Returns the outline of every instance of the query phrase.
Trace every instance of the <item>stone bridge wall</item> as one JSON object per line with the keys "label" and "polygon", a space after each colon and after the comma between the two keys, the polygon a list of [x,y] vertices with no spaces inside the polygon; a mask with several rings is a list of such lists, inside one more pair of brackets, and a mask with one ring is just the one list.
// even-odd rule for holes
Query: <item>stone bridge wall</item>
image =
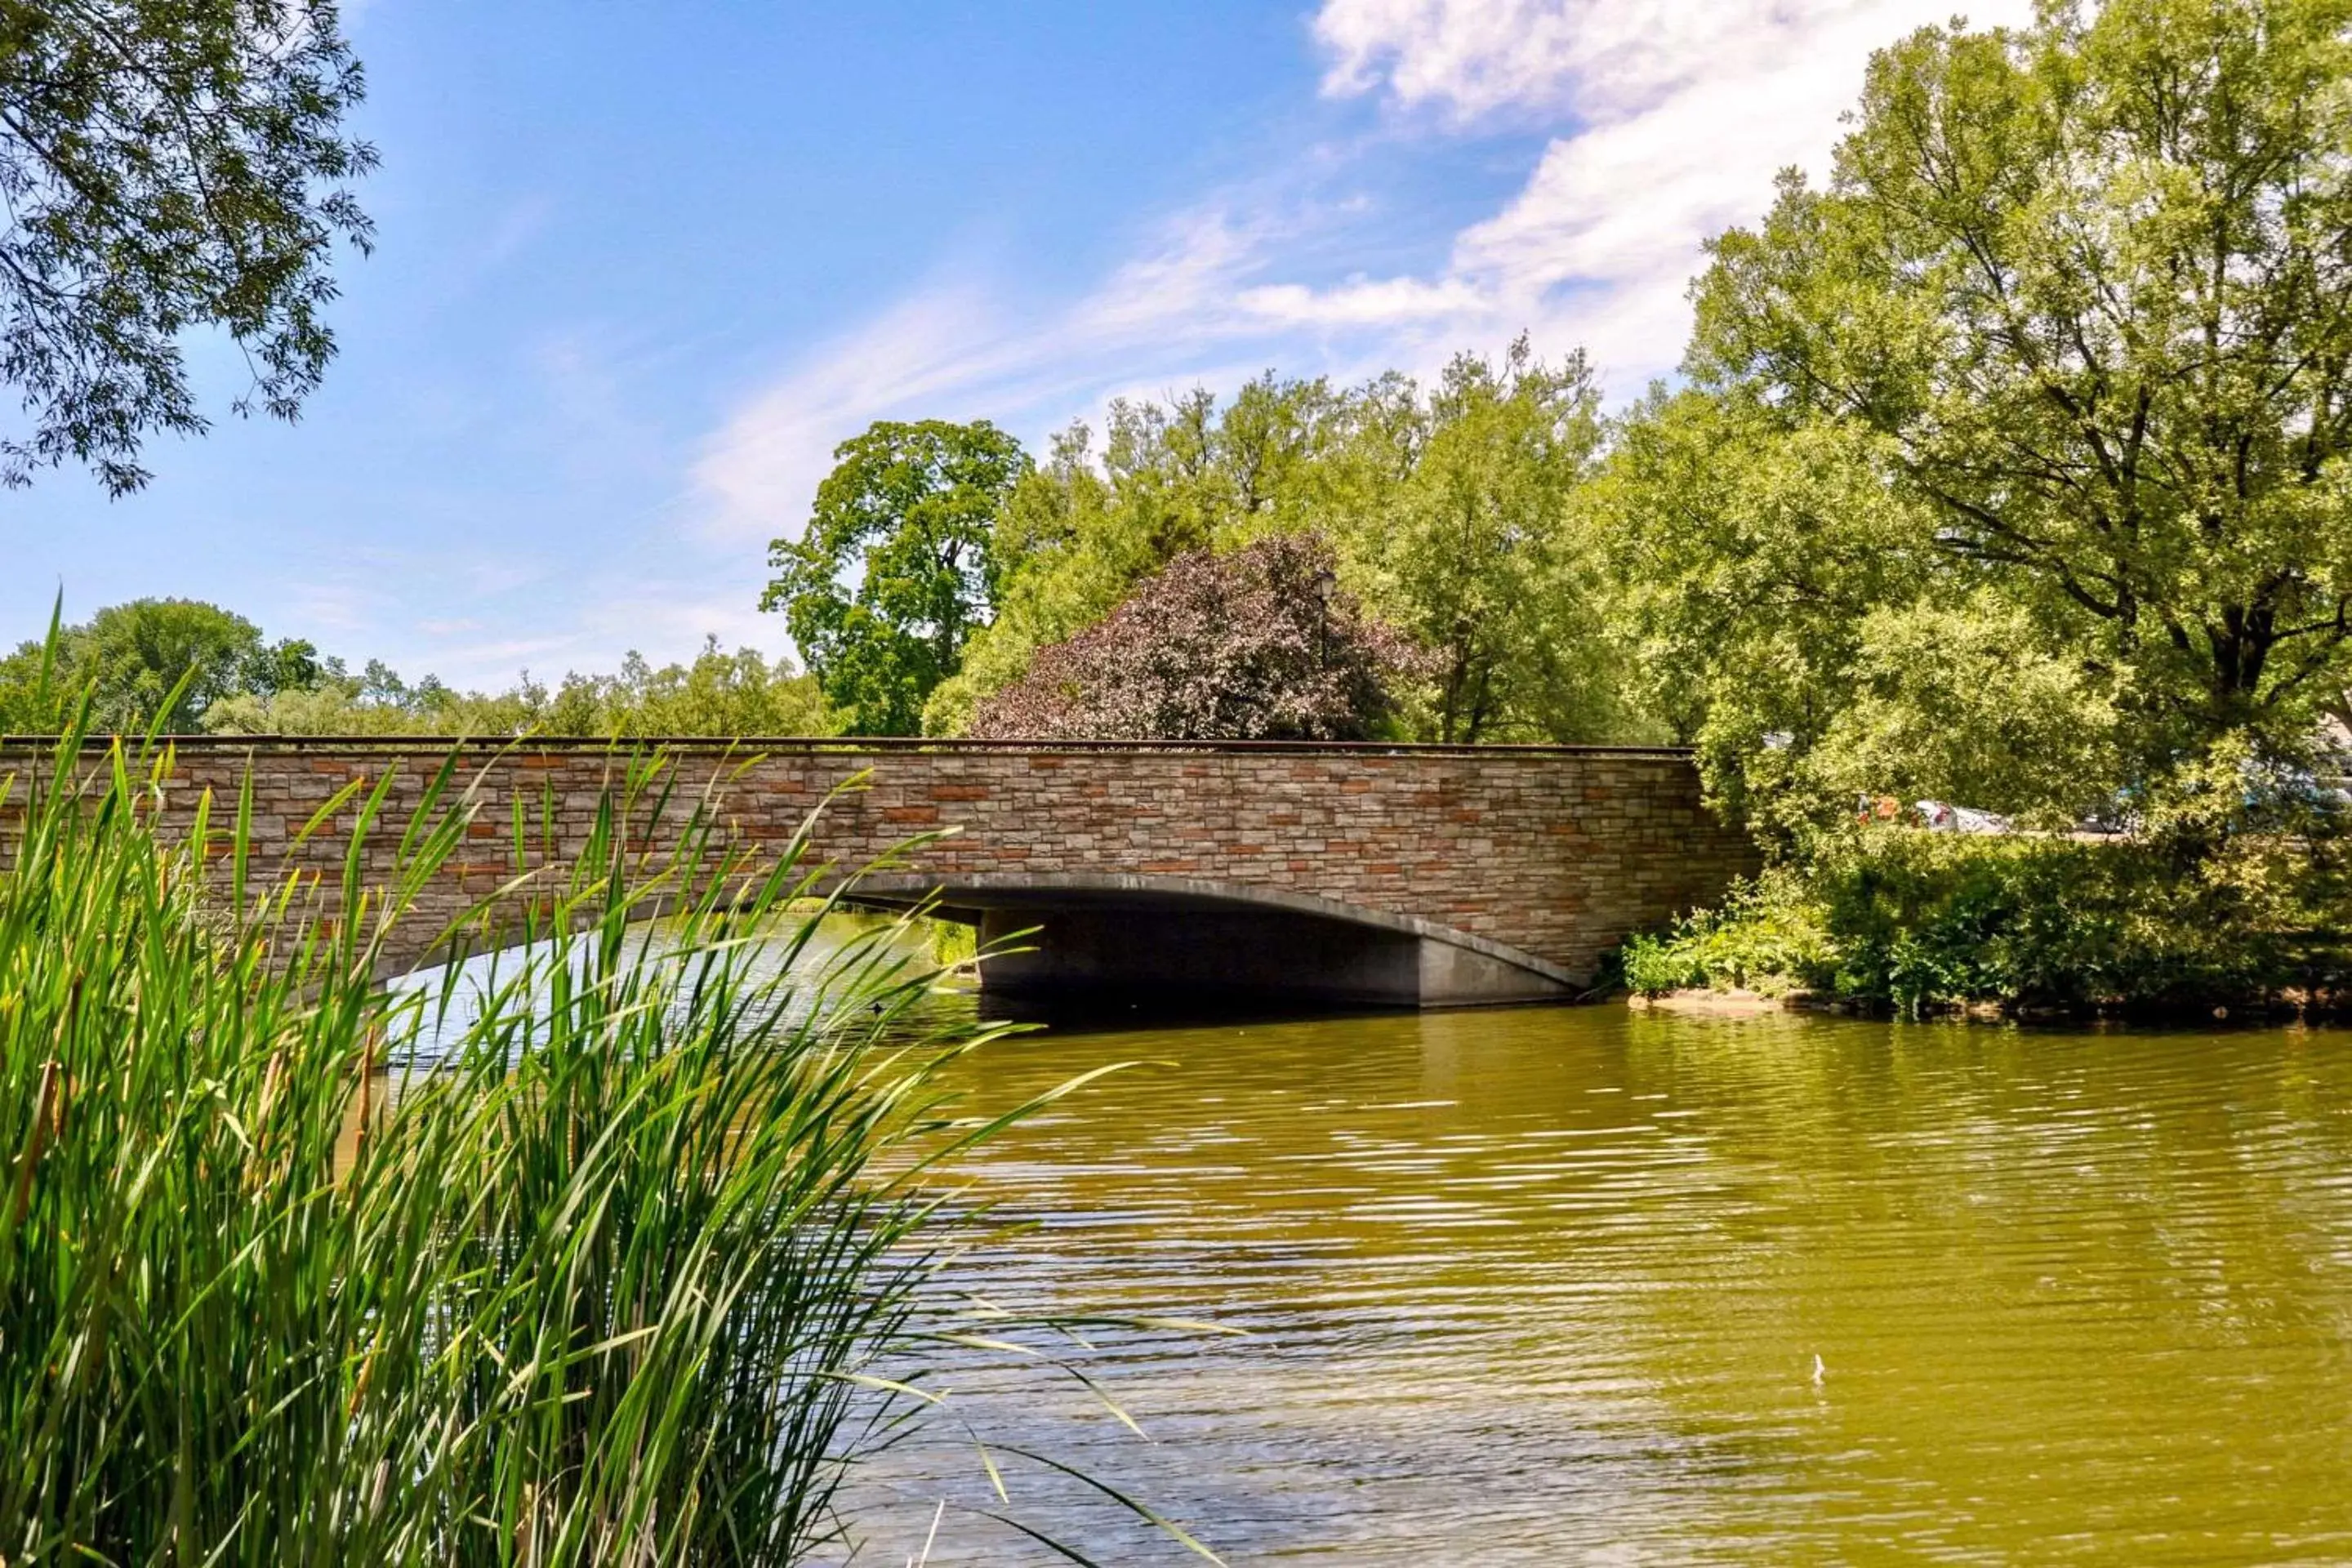
{"label": "stone bridge wall", "polygon": [[[868,771],[871,784],[827,807],[814,841],[824,857],[849,869],[918,833],[961,830],[921,852],[911,877],[957,893],[960,889],[1124,880],[1338,905],[1464,936],[1580,978],[1626,934],[1715,898],[1756,859],[1751,844],[1705,810],[1690,758],[1674,750],[823,742],[670,743],[679,795],[710,792],[731,835],[780,844],[844,781]],[[253,875],[272,879],[297,866],[339,874],[352,813],[298,848],[291,842],[316,810],[352,781],[395,774],[386,819],[403,823],[451,747],[446,742],[205,738],[179,743],[163,820],[184,833],[203,792],[215,794],[214,822],[232,822],[239,787],[249,770],[255,796]],[[626,761],[600,742],[462,747],[462,776],[476,784],[471,849],[445,867],[426,916],[447,917],[512,879],[511,812],[520,803],[543,864],[567,861],[589,829],[604,790],[625,773]],[[373,875],[388,869],[398,833],[378,831],[367,849]],[[441,918],[415,922],[419,950],[397,955],[413,963]],[[0,773],[22,767],[26,753],[0,754]],[[554,831],[539,843],[543,810]]]}

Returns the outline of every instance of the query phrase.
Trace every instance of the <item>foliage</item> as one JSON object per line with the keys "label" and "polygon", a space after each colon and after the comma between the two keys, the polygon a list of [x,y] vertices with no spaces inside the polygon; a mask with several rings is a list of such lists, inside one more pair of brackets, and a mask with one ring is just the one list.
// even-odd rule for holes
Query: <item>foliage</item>
{"label": "foliage", "polygon": [[1646,996],[1700,987],[1754,990],[1772,994],[1812,987],[1834,967],[1834,948],[1804,885],[1791,868],[1775,867],[1731,890],[1720,910],[1693,913],[1666,934],[1641,933],[1628,940],[1619,956],[1623,981],[1631,990]]}
{"label": "foliage", "polygon": [[1596,599],[1582,585],[1596,574],[1571,503],[1600,442],[1599,390],[1580,353],[1553,369],[1537,362],[1522,336],[1497,368],[1477,355],[1456,355],[1426,405],[1402,480],[1372,500],[1349,539],[1354,573],[1374,605],[1437,656],[1421,731],[1435,742],[1474,743],[1483,740],[1626,738],[1614,662]]}
{"label": "foliage", "polygon": [[103,731],[189,733],[200,729],[215,705],[238,693],[270,695],[300,691],[319,680],[323,668],[311,644],[293,638],[265,645],[259,629],[241,616],[205,602],[180,599],[143,599],[100,609],[88,623],[60,629],[55,640],[26,641],[0,662],[0,730],[16,733],[55,733],[64,725],[70,705],[68,693],[88,693],[92,724]]}
{"label": "foliage", "polygon": [[2053,827],[2069,826],[2095,811],[2124,770],[2116,742],[2120,720],[2110,685],[2085,675],[2081,666],[2042,647],[2019,606],[1982,591],[1957,604],[1874,607],[1858,624],[1849,705],[1803,761],[1815,793],[1847,801],[1876,792],[1911,800],[1926,795],[1965,801]]}
{"label": "foliage", "polygon": [[1040,651],[1025,677],[987,700],[971,724],[972,734],[992,738],[1220,739],[1358,740],[1374,735],[1391,710],[1390,684],[1414,672],[1418,657],[1407,640],[1362,613],[1337,584],[1334,556],[1319,534],[1276,534],[1226,555],[1201,549],[1180,556],[1097,625],[1069,640]]}
{"label": "foliage", "polygon": [[1005,574],[997,619],[972,638],[961,670],[934,693],[924,723],[936,733],[965,730],[991,695],[1020,679],[1042,647],[1067,641],[1108,615],[1143,579],[1189,551],[1236,549],[1272,535],[1318,531],[1334,542],[1339,578],[1381,618],[1410,631],[1444,658],[1396,688],[1396,722],[1416,739],[1644,740],[1654,727],[1629,705],[1584,517],[1570,504],[1600,437],[1596,391],[1580,355],[1547,367],[1521,342],[1499,363],[1461,354],[1432,391],[1393,373],[1348,390],[1320,380],[1254,379],[1224,405],[1198,389],[1169,404],[1114,402],[1100,453],[1084,425],[1057,436],[1047,461],[1016,485],[996,526]]}
{"label": "foliage", "polygon": [[212,733],[321,736],[395,734],[499,736],[525,733],[544,705],[545,692],[527,680],[506,692],[489,694],[458,691],[429,675],[412,686],[381,660],[372,660],[355,676],[340,658],[324,660],[319,678],[309,685],[273,692],[237,691],[211,705],[205,716],[205,729]]}
{"label": "foliage", "polygon": [[[364,843],[397,834],[401,866],[359,919],[328,920],[310,873],[247,886],[251,802],[212,802],[192,847],[165,847],[147,827],[170,756],[67,746],[42,776],[14,779],[24,837],[0,899],[0,1145],[12,1152],[0,1205],[0,1548],[12,1563],[798,1563],[839,1536],[831,1498],[846,1468],[923,1409],[898,1377],[969,1332],[950,1299],[925,1285],[943,1249],[980,1239],[919,1186],[928,1165],[1003,1124],[940,1120],[938,1068],[983,1037],[922,1009],[931,976],[883,926],[829,960],[810,944],[815,920],[785,913],[824,877],[803,838],[761,860],[724,842],[709,812],[673,801],[660,757],[623,758],[577,868],[548,883],[517,948],[484,974],[389,992],[375,978],[384,942],[457,855],[479,856],[454,760],[430,773],[410,822],[387,821],[388,776],[341,800],[344,908],[356,910]],[[674,857],[630,847],[665,816],[677,818]],[[656,899],[677,912],[662,929],[634,923]],[[998,1312],[989,1343],[1021,1330]],[[773,938],[761,961],[743,933]]]}
{"label": "foliage", "polygon": [[25,425],[0,435],[0,485],[23,486],[36,471],[72,459],[89,465],[111,493],[133,491],[150,477],[136,459],[150,433],[196,434],[206,428],[187,380],[181,342],[191,329],[219,329],[244,352],[253,382],[235,408],[293,419],[335,350],[320,311],[337,291],[328,266],[337,239],[367,248],[371,226],[343,184],[373,167],[373,150],[342,134],[341,122],[362,96],[361,71],[341,35],[333,0],[84,0],[58,4],[0,3],[0,191],[11,220],[0,237],[0,375],[23,396]]}
{"label": "foliage", "polygon": [[1104,450],[1096,461],[1092,433],[1081,423],[1055,437],[1047,463],[1026,473],[1013,490],[996,526],[1004,575],[997,618],[975,636],[961,670],[937,692],[924,720],[932,732],[960,732],[983,700],[1021,677],[1040,647],[1071,638],[1108,614],[1144,579],[1188,551],[1243,543],[1266,531],[1304,528],[1324,510],[1328,459],[1339,443],[1345,405],[1322,380],[1284,382],[1269,374],[1249,382],[1222,410],[1212,395],[1198,388],[1167,405],[1120,399],[1110,405]]}
{"label": "foliage", "polygon": [[873,734],[915,734],[931,690],[956,669],[970,633],[992,615],[1003,565],[994,548],[993,523],[1006,496],[1030,465],[1016,441],[987,423],[885,422],[835,448],[836,467],[819,488],[814,511],[800,539],[774,541],[770,563],[778,572],[761,600],[762,609],[783,609],[793,638],[852,732]]}
{"label": "foliage", "polygon": [[333,660],[310,686],[268,693],[239,693],[212,706],[205,724],[213,732],[264,734],[461,734],[488,736],[533,732],[622,738],[803,736],[833,732],[822,696],[813,679],[748,647],[728,653],[711,637],[692,663],[655,667],[633,650],[613,676],[568,674],[553,690],[526,677],[517,687],[497,693],[458,692],[429,676],[412,686],[377,660],[354,678]]}
{"label": "foliage", "polygon": [[1693,915],[1670,934],[1629,942],[1623,962],[1629,985],[1648,993],[1700,985],[1807,991],[1909,1011],[1975,1004],[2049,1008],[2153,1008],[2256,1002],[2287,992],[2342,1000],[2352,977],[2352,948],[2339,917],[2348,889],[2339,848],[2286,836],[2235,837],[2224,853],[2185,858],[2166,831],[2129,839],[1958,836],[1895,826],[1853,831],[1820,847],[1806,865],[1776,868],[1738,892],[1720,910]]}
{"label": "foliage", "polygon": [[725,653],[713,636],[692,663],[654,667],[633,651],[625,658],[618,674],[608,677],[566,675],[534,726],[548,732],[642,738],[702,736],[812,736],[831,733],[831,723],[818,683],[781,657],[772,662],[749,647]]}
{"label": "foliage", "polygon": [[[2024,31],[1922,30],[1878,56],[1826,190],[1787,175],[1767,220],[1716,240],[1687,362],[1695,389],[1651,398],[1625,432],[1604,495],[1634,633],[1702,745],[1725,798],[1821,822],[1861,770],[1899,771],[1919,789],[2065,816],[2091,791],[2159,783],[2237,735],[2293,757],[2352,678],[2352,530],[2346,527],[2346,444],[2352,435],[2352,110],[2344,0],[2112,0],[2095,8],[2054,4]],[[2024,693],[2020,723],[1986,688]]]}

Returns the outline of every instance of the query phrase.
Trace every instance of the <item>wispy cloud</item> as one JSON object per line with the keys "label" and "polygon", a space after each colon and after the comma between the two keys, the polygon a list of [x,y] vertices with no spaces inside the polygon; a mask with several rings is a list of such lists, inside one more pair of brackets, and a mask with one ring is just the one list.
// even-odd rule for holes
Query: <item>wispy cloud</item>
{"label": "wispy cloud", "polygon": [[972,287],[958,284],[935,287],[901,302],[865,326],[814,352],[800,366],[752,396],[706,445],[693,469],[696,485],[709,503],[709,531],[720,537],[751,541],[788,531],[805,512],[835,447],[874,418],[914,407],[984,381],[1003,353],[1003,342],[985,301]]}
{"label": "wispy cloud", "polygon": [[1342,97],[1381,91],[1404,107],[1433,106],[1463,123],[1502,113],[1602,121],[1636,113],[1709,79],[1799,69],[1817,62],[1835,70],[1851,62],[1817,61],[1822,36],[1857,21],[1884,42],[1902,27],[1948,18],[1950,7],[1882,0],[1326,0],[1312,24],[1315,36],[1331,55],[1323,90]]}
{"label": "wispy cloud", "polygon": [[[1058,309],[1014,310],[976,279],[938,283],[818,350],[747,401],[705,445],[694,478],[714,538],[775,536],[798,528],[836,443],[877,416],[995,417],[1032,434],[1124,388],[1232,378],[1235,364],[1347,375],[1390,363],[1424,371],[1454,348],[1493,348],[1526,329],[1547,354],[1585,346],[1621,396],[1675,366],[1688,329],[1687,287],[1709,236],[1761,216],[1779,170],[1793,163],[1822,174],[1871,51],[1948,14],[1948,0],[1324,0],[1311,30],[1327,58],[1323,94],[1378,105],[1389,122],[1357,146],[1293,147],[1248,190],[1222,192],[1176,217],[1090,293]],[[1375,160],[1443,156],[1531,126],[1549,133],[1516,195],[1453,235],[1427,271],[1328,277],[1330,257],[1373,204],[1339,185]],[[1979,20],[2027,21],[2032,0],[1984,0]]]}
{"label": "wispy cloud", "polygon": [[705,444],[692,471],[709,537],[727,542],[782,536],[797,531],[838,444],[877,418],[924,416],[1017,423],[1042,409],[1058,413],[1108,381],[1165,367],[1189,367],[1201,344],[1257,327],[1239,299],[1244,279],[1263,262],[1265,235],[1244,228],[1223,208],[1206,208],[1167,223],[1152,247],[1114,271],[1100,286],[1063,309],[1024,312],[969,277],[938,280],[854,331],[815,350],[784,375],[750,397]]}
{"label": "wispy cloud", "polygon": [[[1398,110],[1434,109],[1455,135],[1496,118],[1571,122],[1550,140],[1523,189],[1503,210],[1459,234],[1441,276],[1271,295],[1301,320],[1367,297],[1420,304],[1466,334],[1517,317],[1550,342],[1587,345],[1622,393],[1674,365],[1689,321],[1684,296],[1706,237],[1762,214],[1777,171],[1793,164],[1822,174],[1870,54],[1915,28],[1948,18],[1949,0],[1326,0],[1314,29],[1333,57],[1324,91],[1339,96],[1381,95]],[[1977,19],[1999,24],[2031,20],[2031,0],[1987,0]]]}

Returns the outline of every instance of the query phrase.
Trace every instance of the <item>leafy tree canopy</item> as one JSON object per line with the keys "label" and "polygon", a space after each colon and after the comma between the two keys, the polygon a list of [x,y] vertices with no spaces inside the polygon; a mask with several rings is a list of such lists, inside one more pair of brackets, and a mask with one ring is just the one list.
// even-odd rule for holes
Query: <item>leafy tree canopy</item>
{"label": "leafy tree canopy", "polygon": [[213,605],[184,599],[149,599],[110,606],[0,658],[0,731],[20,734],[56,733],[87,692],[93,731],[326,735],[403,734],[495,736],[530,733],[615,737],[773,737],[830,734],[835,731],[815,681],[784,658],[771,659],[751,647],[727,651],[712,637],[692,661],[656,666],[632,651],[614,675],[569,673],[552,688],[528,676],[502,692],[461,691],[429,675],[412,683],[378,659],[356,672],[301,638],[268,641],[251,621]]}
{"label": "leafy tree canopy", "polygon": [[1391,683],[1416,671],[1417,655],[1407,638],[1367,617],[1337,584],[1336,557],[1319,534],[1277,534],[1231,553],[1189,551],[1147,580],[1104,620],[1066,641],[1044,648],[1022,679],[993,695],[979,710],[971,731],[983,737],[1024,738],[1361,740],[1374,735],[1391,711]]}
{"label": "leafy tree canopy", "polygon": [[428,675],[411,685],[381,661],[371,661],[358,676],[331,659],[318,679],[306,687],[242,692],[212,705],[205,714],[205,727],[215,732],[262,734],[436,734],[488,736],[530,733],[630,738],[822,736],[833,729],[815,682],[782,658],[772,660],[750,647],[727,652],[712,637],[693,661],[656,667],[632,651],[614,676],[568,674],[553,688],[525,676],[515,687],[491,693],[460,691]]}
{"label": "leafy tree canopy", "polygon": [[1145,578],[1188,551],[1236,549],[1269,536],[1319,530],[1332,541],[1339,578],[1377,614],[1443,656],[1396,689],[1396,722],[1412,737],[1444,741],[1646,739],[1652,726],[1632,708],[1607,625],[1588,521],[1571,504],[1602,437],[1594,382],[1580,355],[1546,366],[1520,342],[1500,361],[1459,355],[1432,389],[1392,373],[1354,388],[1263,375],[1223,405],[1199,390],[1168,404],[1115,402],[1101,447],[1083,425],[1057,437],[1047,461],[1017,484],[997,525],[1005,575],[998,617],[972,639],[961,671],[934,693],[924,721],[934,732],[962,729],[991,694],[1020,679],[1041,647],[1069,639],[1109,613]]}
{"label": "leafy tree canopy", "polygon": [[2079,809],[2084,792],[2161,777],[2243,737],[2282,754],[2297,749],[2347,686],[2352,557],[2345,458],[2352,424],[2352,6],[2344,0],[2109,0],[2095,9],[2053,3],[2024,31],[1924,29],[1878,55],[1826,190],[1789,174],[1764,224],[1716,240],[1686,365],[1697,390],[1651,401],[1628,428],[1601,491],[1655,697],[1700,735],[1729,792],[1796,774],[1849,783],[1866,771],[1998,805]]}
{"label": "leafy tree canopy", "polygon": [[984,421],[965,425],[926,420],[913,424],[881,422],[835,449],[836,467],[819,488],[814,510],[801,539],[774,541],[769,561],[777,573],[761,599],[762,609],[784,611],[791,635],[852,733],[918,733],[925,700],[957,668],[968,637],[992,615],[1003,571],[992,531],[999,510],[1031,464],[1015,439]]}
{"label": "leafy tree canopy", "polygon": [[1269,374],[1249,383],[1222,409],[1213,395],[1198,388],[1168,404],[1118,399],[1111,404],[1102,450],[1084,423],[1055,437],[1047,463],[1023,475],[997,523],[1003,576],[997,616],[975,636],[957,675],[940,688],[926,709],[925,726],[935,733],[961,729],[985,697],[1019,678],[1039,647],[1068,638],[1109,613],[1141,581],[1189,550],[1241,543],[1267,532],[1303,528],[1326,516],[1330,492],[1327,465],[1345,437],[1346,404],[1323,380],[1280,381]]}
{"label": "leafy tree canopy", "polygon": [[1580,353],[1554,368],[1536,361],[1523,336],[1497,366],[1479,355],[1457,355],[1428,399],[1367,397],[1367,411],[1391,416],[1368,422],[1360,442],[1391,445],[1391,483],[1366,490],[1349,542],[1355,576],[1382,610],[1439,657],[1418,729],[1433,741],[1467,743],[1497,739],[1593,740],[1624,725],[1598,596],[1585,590],[1593,563],[1571,501],[1601,443],[1599,390]]}
{"label": "leafy tree canopy", "polygon": [[323,670],[313,646],[292,638],[267,645],[255,624],[214,605],[186,599],[144,599],[100,609],[87,623],[59,629],[52,647],[46,640],[26,641],[0,662],[0,727],[17,733],[51,732],[61,727],[68,703],[88,692],[93,729],[100,731],[190,733],[200,730],[213,704],[237,692],[274,693],[301,689],[318,681]]}
{"label": "leafy tree canopy", "polygon": [[335,349],[321,311],[336,292],[328,264],[338,239],[366,248],[371,226],[344,184],[372,168],[375,153],[341,130],[363,85],[329,0],[0,0],[0,192],[8,217],[0,230],[0,375],[20,394],[23,418],[0,429],[0,485],[25,486],[35,472],[70,460],[88,464],[112,494],[136,489],[150,477],[136,460],[147,435],[199,433],[207,427],[188,383],[180,343],[190,329],[220,328],[245,352],[253,380],[235,408],[293,419]]}

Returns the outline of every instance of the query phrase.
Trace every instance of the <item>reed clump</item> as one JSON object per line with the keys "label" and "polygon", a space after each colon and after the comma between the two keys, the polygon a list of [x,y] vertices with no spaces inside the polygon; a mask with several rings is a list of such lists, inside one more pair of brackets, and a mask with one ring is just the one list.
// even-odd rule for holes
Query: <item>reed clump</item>
{"label": "reed clump", "polygon": [[[952,1120],[937,1088],[940,1065],[987,1036],[924,1008],[934,973],[877,931],[837,952],[811,943],[828,895],[805,838],[760,861],[728,847],[707,801],[679,798],[660,756],[622,760],[585,855],[532,900],[528,942],[474,980],[397,992],[378,984],[378,950],[461,843],[473,806],[453,763],[404,821],[386,822],[387,780],[335,805],[351,846],[339,900],[301,883],[247,885],[248,804],[211,802],[192,844],[165,843],[147,823],[169,750],[118,744],[103,760],[72,739],[14,779],[0,915],[0,1562],[141,1564],[782,1564],[803,1561],[841,1533],[835,1500],[846,1468],[929,1402],[889,1371],[916,1344],[951,1337],[926,1303],[922,1281],[958,1225],[922,1185],[928,1170],[1003,1123]],[[399,834],[399,873],[373,887],[359,878],[362,842]]]}

